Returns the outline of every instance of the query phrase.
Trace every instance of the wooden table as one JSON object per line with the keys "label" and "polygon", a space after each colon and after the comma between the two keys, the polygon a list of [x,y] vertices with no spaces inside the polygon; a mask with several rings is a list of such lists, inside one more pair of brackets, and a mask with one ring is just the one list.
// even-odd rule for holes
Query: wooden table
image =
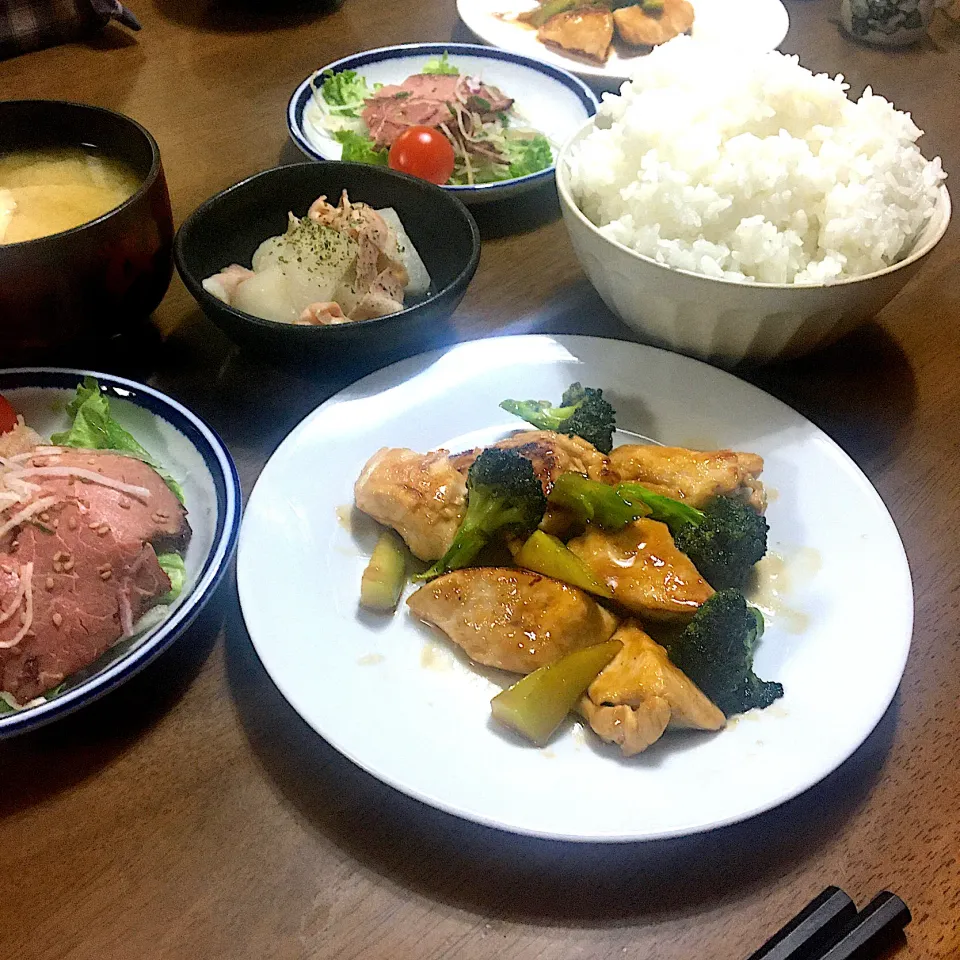
{"label": "wooden table", "polygon": [[[190,634],[133,682],[68,721],[0,746],[0,948],[9,958],[335,958],[610,958],[735,960],[744,957],[825,884],[837,882],[862,903],[883,887],[901,893],[915,913],[903,958],[948,958],[960,950],[960,776],[956,760],[960,729],[960,347],[960,232],[953,228],[920,275],[877,320],[844,342],[807,360],[744,374],[811,417],[842,444],[876,484],[901,528],[914,574],[917,612],[913,651],[895,704],[852,761],[799,799],[740,826],[678,842],[604,847],[538,842],[467,824],[406,799],[353,767],[304,726],[267,679],[244,630],[232,581],[227,583]],[[132,0],[145,28],[135,38],[111,31],[92,47],[67,46],[0,63],[0,96],[70,97],[122,110],[146,124],[161,144],[178,223],[207,196],[251,173],[292,158],[283,121],[292,88],[316,66],[360,49],[401,42],[466,38],[451,0],[348,0],[339,11],[255,15],[203,0]],[[99,355],[99,365],[148,380],[189,405],[218,429],[234,453],[247,493],[271,451],[298,419],[356,374],[345,369],[315,374],[276,371],[236,353],[175,281],[156,318],[167,338],[141,340]],[[481,266],[455,321],[463,338],[499,332],[574,331],[629,338],[632,334],[608,313],[581,273],[552,202],[514,212],[520,232],[505,236],[505,220],[487,216]],[[815,70],[844,73],[856,93],[867,83],[908,110],[927,131],[924,149],[960,171],[960,27],[941,16],[926,43],[899,53],[856,45],[837,32],[835,0],[789,0],[792,26],[783,47]]]}

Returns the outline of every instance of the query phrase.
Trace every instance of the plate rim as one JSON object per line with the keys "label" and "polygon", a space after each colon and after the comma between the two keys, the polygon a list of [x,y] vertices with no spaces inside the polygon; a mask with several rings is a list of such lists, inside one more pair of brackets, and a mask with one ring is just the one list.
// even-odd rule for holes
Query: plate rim
{"label": "plate rim", "polygon": [[303,430],[328,407],[337,406],[344,394],[399,367],[421,365],[471,343],[493,341],[552,341],[562,346],[570,344],[572,354],[577,343],[605,342],[666,356],[682,364],[691,363],[755,391],[812,427],[817,437],[856,479],[866,495],[877,505],[896,546],[898,573],[905,589],[902,651],[897,668],[877,702],[882,705],[864,726],[863,735],[845,749],[829,767],[779,793],[776,797],[707,824],[660,830],[645,834],[617,834],[607,833],[575,834],[508,823],[479,813],[464,810],[438,796],[403,783],[393,776],[375,769],[363,759],[318,729],[309,718],[303,715],[285,689],[285,684],[274,676],[262,655],[244,607],[244,549],[246,524],[241,524],[237,560],[238,597],[244,624],[254,650],[267,675],[291,708],[311,730],[345,758],[382,783],[408,797],[463,820],[512,834],[562,842],[603,844],[644,843],[702,834],[746,821],[783,805],[811,789],[841,768],[873,733],[892,703],[902,681],[912,644],[915,616],[915,598],[909,560],[895,520],[871,480],[847,452],[817,424],[777,397],[729,372],[698,359],[651,345],[609,337],[574,334],[519,334],[465,341],[405,358],[378,369],[346,385],[307,414],[290,430],[271,455],[260,474],[248,499],[248,512],[254,501],[270,462],[292,438]]}
{"label": "plate rim", "polygon": [[[60,381],[72,381],[73,387],[87,376],[95,377],[102,386],[119,387],[133,395],[123,398],[162,419],[181,432],[211,469],[216,494],[217,514],[213,542],[196,582],[182,603],[138,646],[80,684],[46,703],[0,716],[0,740],[31,731],[72,713],[108,693],[147,666],[185,632],[203,609],[228,568],[238,542],[242,502],[242,493],[236,465],[226,446],[212,427],[181,403],[163,392],[138,381],[100,371],[67,367],[24,366],[0,369],[0,389],[34,388],[56,390],[71,389],[67,384],[29,382],[30,377]],[[141,398],[148,399],[158,407],[174,414],[174,418],[167,418],[147,405],[137,402]],[[15,385],[7,382],[23,377],[25,382]],[[196,437],[202,439],[206,449],[197,444]]]}
{"label": "plate rim", "polygon": [[[579,77],[564,69],[529,56],[489,45],[460,42],[424,42],[384,46],[348,55],[317,69],[298,84],[288,102],[286,117],[289,136],[300,150],[312,160],[323,162],[338,162],[335,158],[323,155],[309,140],[303,130],[303,116],[309,97],[306,91],[312,91],[311,82],[315,77],[328,70],[336,71],[418,54],[458,53],[518,64],[541,74],[548,75],[552,80],[565,86],[577,95],[587,112],[587,120],[594,116],[599,108],[599,99],[591,88]],[[549,180],[554,176],[560,147],[552,165],[546,169],[520,177],[486,184],[464,185],[438,185],[455,196],[477,198],[501,191],[527,189]]]}

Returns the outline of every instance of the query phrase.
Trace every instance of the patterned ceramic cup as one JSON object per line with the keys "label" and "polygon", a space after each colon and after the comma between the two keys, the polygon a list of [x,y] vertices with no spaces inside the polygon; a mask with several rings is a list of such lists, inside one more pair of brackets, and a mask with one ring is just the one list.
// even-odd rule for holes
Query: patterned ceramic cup
{"label": "patterned ceramic cup", "polygon": [[841,0],[840,18],[842,26],[851,36],[872,44],[887,46],[906,46],[919,40],[924,36],[933,17],[935,0]]}

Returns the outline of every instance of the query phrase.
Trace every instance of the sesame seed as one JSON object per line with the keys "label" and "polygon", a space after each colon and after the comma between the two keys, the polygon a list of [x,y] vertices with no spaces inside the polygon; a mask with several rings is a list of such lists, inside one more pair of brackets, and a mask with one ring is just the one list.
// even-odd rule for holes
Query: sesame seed
{"label": "sesame seed", "polygon": [[71,557],[63,563],[63,568],[65,572],[68,572],[74,568],[74,561]]}
{"label": "sesame seed", "polygon": [[110,580],[112,574],[111,570],[107,569],[100,572],[100,576],[101,580],[106,581]]}
{"label": "sesame seed", "polygon": [[50,518],[49,512],[44,511],[39,514],[40,520],[44,522],[48,522]]}
{"label": "sesame seed", "polygon": [[59,612],[55,612],[52,616],[52,621],[55,627],[60,628],[62,624],[63,620],[62,616]]}
{"label": "sesame seed", "polygon": [[68,528],[72,531],[78,529],[78,521],[76,516],[70,516],[68,520]]}
{"label": "sesame seed", "polygon": [[59,525],[59,518],[54,518],[52,521],[52,525],[53,529],[58,529]]}
{"label": "sesame seed", "polygon": [[48,576],[45,582],[45,586],[48,591],[52,591],[55,585],[55,581],[52,576]]}

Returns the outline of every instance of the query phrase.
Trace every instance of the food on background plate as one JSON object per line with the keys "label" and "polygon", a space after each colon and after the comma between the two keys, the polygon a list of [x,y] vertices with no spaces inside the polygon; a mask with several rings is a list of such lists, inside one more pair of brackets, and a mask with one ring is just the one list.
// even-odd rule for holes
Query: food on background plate
{"label": "food on background plate", "polygon": [[686,0],[644,0],[638,3],[630,0],[540,0],[539,6],[519,14],[514,19],[537,29],[537,38],[547,46],[569,56],[601,64],[608,59],[615,35],[626,45],[647,49],[664,43],[691,30],[695,17],[693,6]]}
{"label": "food on background plate", "polygon": [[290,212],[287,232],[264,240],[253,255],[251,269],[234,263],[202,281],[205,290],[230,306],[266,320],[301,325],[332,325],[386,316],[401,311],[407,298],[426,296],[431,282],[427,270],[393,208],[376,209],[362,202],[351,202],[345,190],[335,208],[322,196],[315,201],[302,219]]}
{"label": "food on background plate", "polygon": [[94,379],[87,377],[68,408],[73,425],[46,442],[17,416],[10,425],[10,404],[0,404],[0,548],[0,712],[32,705],[54,696],[66,679],[91,665],[119,641],[130,639],[146,628],[148,611],[167,607],[181,591],[186,576],[183,555],[191,534],[180,486],[157,466],[144,448],[110,414],[109,402]]}
{"label": "food on background plate", "polygon": [[691,30],[695,17],[693,5],[686,0],[648,0],[647,3],[628,6],[613,10],[613,18],[618,36],[626,43],[633,46],[653,47],[663,44],[672,39]]}
{"label": "food on background plate", "polygon": [[141,179],[124,163],[88,148],[78,147],[71,149],[50,149],[0,153],[0,245],[31,240],[68,230],[94,220],[120,205],[137,191]]}
{"label": "food on background plate", "polygon": [[538,28],[537,38],[547,46],[569,55],[604,64],[609,55],[614,35],[614,19],[610,10],[602,7],[589,6],[584,8],[571,10],[551,16]]}
{"label": "food on background plate", "polygon": [[569,184],[575,203],[606,237],[662,264],[718,278],[765,283],[818,284],[866,275],[904,259],[935,207],[944,175],[939,158],[928,162],[915,144],[921,133],[910,118],[868,88],[857,102],[848,99],[842,77],[814,76],[794,59],[776,52],[757,54],[706,47],[681,36],[642,60],[618,96],[605,95],[593,129],[568,150]]}
{"label": "food on background plate", "polygon": [[[476,663],[528,676],[493,700],[493,715],[541,746],[573,706],[597,734],[631,756],[649,747],[669,728],[719,730],[728,716],[768,706],[784,693],[779,683],[759,679],[753,671],[754,654],[763,632],[763,617],[746,603],[742,590],[768,546],[761,458],[755,454],[725,450],[707,452],[636,444],[614,447],[615,411],[601,391],[572,384],[559,402],[505,400],[500,406],[542,429],[521,431],[498,442],[460,453],[383,449],[372,455],[355,484],[356,507],[399,533],[415,555],[430,566],[413,579],[424,583],[406,602],[412,614],[441,630]],[[392,611],[401,590],[393,578],[387,603],[361,595],[362,606]],[[380,580],[385,566],[380,541],[363,580]]]}
{"label": "food on background plate", "polygon": [[463,186],[497,182],[529,175],[549,168],[553,162],[552,146],[543,134],[525,125],[514,100],[496,87],[461,72],[445,55],[426,63],[420,73],[407,78],[402,84],[372,84],[353,70],[323,74],[305,111],[304,122],[323,137],[331,137],[342,145],[342,160],[389,166],[438,184]]}

